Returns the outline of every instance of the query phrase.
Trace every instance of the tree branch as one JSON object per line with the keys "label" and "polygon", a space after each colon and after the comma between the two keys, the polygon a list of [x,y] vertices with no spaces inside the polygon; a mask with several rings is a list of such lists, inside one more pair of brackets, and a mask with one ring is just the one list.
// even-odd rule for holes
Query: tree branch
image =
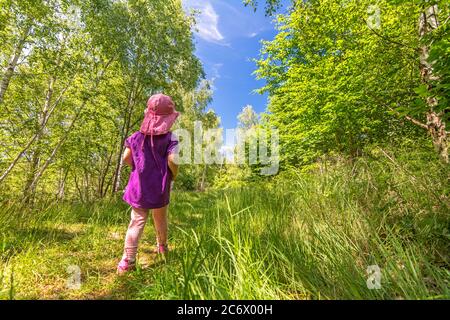
{"label": "tree branch", "polygon": [[441,26],[444,25],[450,21],[450,14],[445,21],[441,24]]}
{"label": "tree branch", "polygon": [[369,26],[368,22],[363,18],[361,18],[362,20],[373,33],[380,38],[386,41],[399,46],[409,48],[414,50],[418,50],[418,48],[411,47],[403,43],[396,41],[385,36],[384,36]]}
{"label": "tree branch", "polygon": [[427,130],[429,129],[427,125],[424,123],[410,116],[406,115],[402,115],[402,114],[383,102],[377,98],[373,96],[371,96],[376,102],[387,108],[389,110],[394,113],[398,116],[407,120],[423,129]]}
{"label": "tree branch", "polygon": [[428,126],[420,121],[411,117],[406,115],[405,117],[404,115],[405,119],[406,119],[416,125],[426,130],[428,130]]}

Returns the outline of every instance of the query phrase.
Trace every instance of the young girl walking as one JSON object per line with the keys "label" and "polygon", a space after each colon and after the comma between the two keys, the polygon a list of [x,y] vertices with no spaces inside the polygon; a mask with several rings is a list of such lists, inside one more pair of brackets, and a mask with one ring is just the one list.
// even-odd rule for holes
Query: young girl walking
{"label": "young girl walking", "polygon": [[144,119],[139,130],[126,139],[125,144],[126,148],[123,155],[123,161],[132,168],[128,183],[123,198],[131,207],[131,220],[126,235],[123,256],[117,268],[117,273],[122,274],[134,269],[139,241],[144,229],[150,210],[152,210],[154,224],[157,237],[156,253],[164,254],[168,252],[167,236],[168,230],[168,206],[170,199],[171,184],[178,174],[178,167],[174,160],[174,156],[177,151],[178,143],[177,139],[170,130],[179,114],[175,109],[175,105],[170,97],[162,94],[152,95],[148,101]]}

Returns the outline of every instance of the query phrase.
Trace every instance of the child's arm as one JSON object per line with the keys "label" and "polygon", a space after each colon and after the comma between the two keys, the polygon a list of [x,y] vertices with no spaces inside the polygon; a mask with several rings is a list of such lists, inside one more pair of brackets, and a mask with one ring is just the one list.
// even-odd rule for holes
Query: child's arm
{"label": "child's arm", "polygon": [[174,159],[175,155],[176,154],[170,153],[168,157],[168,164],[169,168],[172,173],[173,180],[175,180],[178,174],[179,168],[180,167],[176,164]]}
{"label": "child's arm", "polygon": [[126,147],[122,158],[124,163],[125,163],[130,166],[132,166],[133,161],[132,158],[132,153],[130,148],[128,147]]}

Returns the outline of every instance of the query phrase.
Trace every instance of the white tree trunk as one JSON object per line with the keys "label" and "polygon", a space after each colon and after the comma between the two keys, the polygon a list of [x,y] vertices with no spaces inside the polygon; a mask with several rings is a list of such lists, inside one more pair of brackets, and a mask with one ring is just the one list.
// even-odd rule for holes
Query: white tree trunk
{"label": "white tree trunk", "polygon": [[[45,162],[36,174],[30,186],[30,189],[35,189],[38,182],[48,167],[54,159],[57,153],[66,141],[68,139],[69,135],[78,119],[80,115],[89,101],[89,97],[84,99],[82,104],[77,111],[75,115],[65,133],[53,150],[52,152]],[[98,87],[104,75],[110,65],[114,59],[114,57],[107,62],[95,81],[95,83],[90,91],[95,93]]]}
{"label": "white tree trunk", "polygon": [[126,111],[122,133],[122,140],[120,145],[119,152],[117,159],[117,163],[115,172],[113,185],[112,194],[118,193],[120,187],[121,177],[121,173],[123,165],[123,159],[122,154],[125,148],[124,145],[124,141],[128,134],[130,129],[131,119],[135,105],[138,88],[139,85],[137,79],[133,80],[132,90],[129,96]]}
{"label": "white tree trunk", "polygon": [[[427,117],[427,130],[432,138],[433,144],[441,159],[444,163],[449,163],[448,148],[448,140],[445,121],[443,119],[443,114],[435,111],[438,101],[436,97],[430,97],[426,100],[429,109],[426,115]],[[419,36],[422,39],[437,28],[439,27],[439,23],[437,15],[438,11],[438,5],[433,5],[422,12],[419,21]],[[428,45],[423,45],[420,49],[420,69],[422,82],[428,85],[429,90],[432,89],[432,82],[439,79],[433,75],[433,67],[429,60],[430,46]]]}
{"label": "white tree trunk", "polygon": [[0,83],[0,104],[2,104],[6,92],[9,86],[12,77],[14,73],[18,63],[19,59],[22,54],[23,49],[31,29],[29,26],[25,31],[23,36],[18,42],[10,59],[7,67],[3,77]]}
{"label": "white tree trunk", "polygon": [[34,134],[28,142],[22,149],[10,165],[0,177],[0,184],[3,182],[13,169],[22,156],[27,152],[34,142],[39,140],[47,124],[50,117],[57,106],[60,102],[62,98],[68,87],[63,90],[58,98],[52,106],[50,105],[53,94],[53,87],[56,80],[55,78],[51,78],[49,82],[49,87],[46,96],[45,105],[44,103],[43,113],[41,117],[40,126],[39,130]]}

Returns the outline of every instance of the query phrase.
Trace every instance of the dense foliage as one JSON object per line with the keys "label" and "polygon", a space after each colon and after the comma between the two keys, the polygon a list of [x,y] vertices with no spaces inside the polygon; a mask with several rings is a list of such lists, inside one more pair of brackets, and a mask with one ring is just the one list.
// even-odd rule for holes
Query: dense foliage
{"label": "dense foliage", "polygon": [[[202,121],[203,129],[220,128],[220,118],[208,107],[212,100],[211,82],[206,81],[202,65],[196,56],[192,32],[196,17],[183,11],[182,0],[0,0],[0,243],[0,299],[65,299],[69,298],[108,299],[449,299],[450,179],[447,130],[450,86],[450,9],[448,0],[292,0],[285,14],[277,16],[278,33],[274,40],[263,42],[255,74],[267,84],[259,91],[270,94],[266,112],[258,114],[248,105],[238,117],[238,128],[249,131],[249,142],[280,132],[281,170],[271,177],[261,176],[262,160],[250,161],[251,143],[234,147],[245,155],[246,163],[236,165],[209,163],[183,164],[171,196],[169,239],[170,252],[165,258],[150,254],[154,239],[153,229],[147,228],[139,251],[137,269],[123,277],[115,277],[131,209],[119,198],[129,173],[122,161],[125,138],[139,128],[148,96],[161,91],[173,96],[181,116],[174,129],[187,128],[193,135],[196,121]],[[376,291],[368,285],[368,267],[379,267],[381,282]],[[267,15],[274,15],[283,1],[267,0],[263,5]],[[69,287],[72,267],[79,271],[78,288]],[[243,0],[244,4],[257,8],[263,1]],[[216,142],[203,137],[200,147],[205,148]],[[276,152],[273,145],[265,151]]]}
{"label": "dense foliage", "polygon": [[178,109],[184,113],[183,122],[188,124],[201,117],[211,94],[205,81],[201,63],[195,55],[191,29],[196,20],[183,10],[181,1],[123,1],[101,0],[90,1],[64,0],[38,0],[28,1],[2,0],[0,8],[0,38],[3,44],[0,49],[1,82],[0,107],[0,137],[1,141],[0,168],[0,187],[6,200],[13,195],[21,195],[30,200],[38,193],[44,196],[53,195],[60,199],[68,195],[86,201],[120,191],[125,184],[121,157],[125,138],[139,127],[148,96],[157,92],[164,92],[174,97]]}
{"label": "dense foliage", "polygon": [[[172,206],[170,239],[173,249],[166,264],[150,253],[155,235],[151,227],[146,232],[142,243],[139,270],[123,278],[113,276],[117,257],[122,248],[128,218],[124,202],[101,201],[91,204],[47,203],[32,211],[16,211],[15,205],[0,208],[0,281],[0,299],[263,299],[448,299],[450,295],[448,282],[450,278],[448,247],[449,235],[448,200],[441,197],[448,185],[441,178],[442,163],[428,158],[429,150],[412,147],[401,152],[393,153],[380,148],[373,152],[370,159],[360,158],[353,164],[342,162],[332,167],[322,165],[312,172],[303,173],[298,170],[288,170],[269,183],[254,183],[233,189],[202,193],[176,192]],[[67,268],[72,265],[79,266],[82,276],[82,287],[78,290],[67,290],[66,283],[72,274]],[[381,271],[380,289],[369,290],[367,267],[378,265]]]}
{"label": "dense foliage", "polygon": [[[386,0],[374,2],[369,0],[353,1],[313,0],[309,1],[293,1],[288,13],[277,17],[279,33],[274,40],[264,42],[261,59],[257,61],[258,67],[257,76],[268,82],[260,91],[270,93],[269,115],[270,123],[281,131],[284,163],[290,165],[310,163],[325,154],[336,153],[354,157],[361,154],[365,147],[372,144],[395,143],[410,138],[424,137],[427,129],[442,160],[448,163],[448,154],[446,124],[449,112],[448,102],[449,1],[394,1]],[[268,1],[269,8],[276,2]]]}

